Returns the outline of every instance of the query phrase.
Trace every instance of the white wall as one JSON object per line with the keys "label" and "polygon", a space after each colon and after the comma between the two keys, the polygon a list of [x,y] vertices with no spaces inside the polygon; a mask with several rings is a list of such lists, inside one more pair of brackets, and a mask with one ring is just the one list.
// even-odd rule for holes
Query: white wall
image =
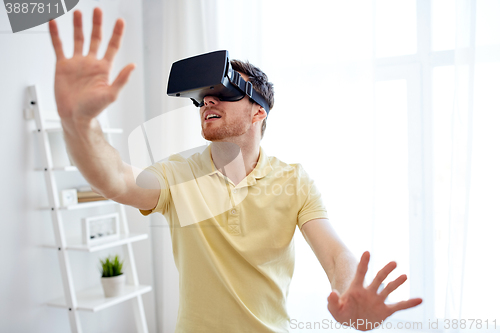
{"label": "white wall", "polygon": [[[55,116],[55,104],[53,94],[53,83],[55,60],[47,25],[37,27],[12,35],[5,10],[0,8],[0,145],[1,149],[0,180],[0,203],[3,214],[1,219],[0,242],[1,251],[0,262],[0,332],[69,332],[69,322],[66,310],[44,306],[47,301],[63,295],[60,270],[57,254],[54,250],[40,247],[54,239],[50,214],[38,208],[47,204],[45,182],[42,173],[33,170],[40,165],[38,140],[31,131],[35,122],[25,120],[22,113],[28,85],[37,84],[41,98],[41,106]],[[98,54],[103,55],[115,20],[119,17],[124,18],[126,25],[124,38],[112,71],[111,80],[126,63],[135,62],[137,66],[118,99],[108,110],[109,121],[112,127],[121,127],[125,132],[112,138],[124,161],[129,161],[127,146],[127,135],[144,121],[144,76],[142,14],[142,3],[137,0],[109,0],[103,1],[83,0],[75,7],[83,12],[85,37],[90,37],[92,9],[97,6],[103,8],[103,43]],[[80,313],[83,332],[135,332],[131,301],[96,313]],[[98,259],[114,252],[110,250],[93,253],[70,253],[71,266],[76,290],[99,284]],[[153,284],[150,239],[133,244],[140,284]],[[72,56],[72,12],[57,19],[66,56]],[[108,212],[104,209],[88,210],[84,213],[63,212],[65,232],[70,235],[79,233],[81,214],[93,215]],[[149,218],[145,218],[134,208],[126,207],[131,232],[149,232]],[[150,332],[156,332],[154,308],[154,293],[150,292],[143,296],[146,315]],[[59,188],[76,186],[86,183],[82,177],[74,173],[57,175]],[[85,45],[88,49],[88,38]]]}

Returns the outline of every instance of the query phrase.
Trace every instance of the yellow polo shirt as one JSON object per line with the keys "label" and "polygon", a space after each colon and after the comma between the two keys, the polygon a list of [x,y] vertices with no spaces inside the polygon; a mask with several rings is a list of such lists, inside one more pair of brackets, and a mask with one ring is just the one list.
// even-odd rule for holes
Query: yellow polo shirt
{"label": "yellow polo shirt", "polygon": [[186,159],[177,154],[170,156],[166,162],[159,162],[145,169],[154,173],[162,185],[161,193],[156,207],[152,210],[139,210],[143,215],[158,212],[165,216],[170,227],[174,258],[179,274],[180,297],[176,333],[234,333],[288,332],[290,318],[287,313],[286,301],[294,267],[294,249],[293,236],[297,225],[300,229],[304,223],[312,219],[327,218],[327,213],[313,180],[309,177],[300,164],[287,164],[274,157],[267,157],[261,146],[258,164],[245,179],[236,185],[215,168],[211,156],[211,145],[201,153],[197,153]]}

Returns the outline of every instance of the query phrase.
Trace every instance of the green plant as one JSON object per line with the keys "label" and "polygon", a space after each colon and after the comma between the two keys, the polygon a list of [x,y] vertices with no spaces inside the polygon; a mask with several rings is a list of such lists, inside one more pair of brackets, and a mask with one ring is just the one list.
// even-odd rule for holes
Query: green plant
{"label": "green plant", "polygon": [[110,256],[105,259],[107,260],[104,260],[100,259],[101,267],[100,265],[101,276],[104,277],[110,277],[117,276],[123,274],[122,270],[123,262],[123,261],[119,262],[119,256],[115,254],[114,259],[110,254]]}

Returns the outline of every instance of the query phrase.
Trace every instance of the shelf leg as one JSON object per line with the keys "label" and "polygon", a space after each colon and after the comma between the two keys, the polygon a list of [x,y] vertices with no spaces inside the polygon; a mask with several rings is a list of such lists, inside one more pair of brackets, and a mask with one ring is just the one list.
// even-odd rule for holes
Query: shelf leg
{"label": "shelf leg", "polygon": [[53,163],[48,135],[45,129],[43,113],[40,105],[36,85],[29,86],[30,96],[31,100],[30,104],[32,107],[38,131],[40,147],[43,153],[43,165],[45,170],[44,174],[48,191],[49,207],[51,207],[51,214],[56,244],[58,249],[58,255],[61,272],[65,298],[68,309],[71,331],[73,333],[82,333],[80,322],[76,312],[77,304],[76,294],[74,289],[73,282],[68,255],[66,249],[66,242],[63,221],[59,208],[59,193],[55,178],[52,169]]}
{"label": "shelf leg", "polygon": [[133,308],[135,319],[136,325],[136,329],[138,333],[148,333],[147,321],[146,320],[143,303],[142,299],[142,295],[139,295],[133,299]]}
{"label": "shelf leg", "polygon": [[68,312],[71,330],[72,333],[81,333],[82,331],[80,321],[76,311],[73,309],[69,310],[68,308]]}

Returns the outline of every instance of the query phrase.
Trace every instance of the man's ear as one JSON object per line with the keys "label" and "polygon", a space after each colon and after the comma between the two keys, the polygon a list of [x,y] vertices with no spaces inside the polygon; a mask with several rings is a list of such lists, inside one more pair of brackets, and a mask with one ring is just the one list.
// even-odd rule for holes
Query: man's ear
{"label": "man's ear", "polygon": [[253,123],[260,121],[266,118],[267,117],[267,113],[263,107],[256,103],[255,102],[254,106],[259,108],[255,111],[252,112],[254,112],[252,122]]}

